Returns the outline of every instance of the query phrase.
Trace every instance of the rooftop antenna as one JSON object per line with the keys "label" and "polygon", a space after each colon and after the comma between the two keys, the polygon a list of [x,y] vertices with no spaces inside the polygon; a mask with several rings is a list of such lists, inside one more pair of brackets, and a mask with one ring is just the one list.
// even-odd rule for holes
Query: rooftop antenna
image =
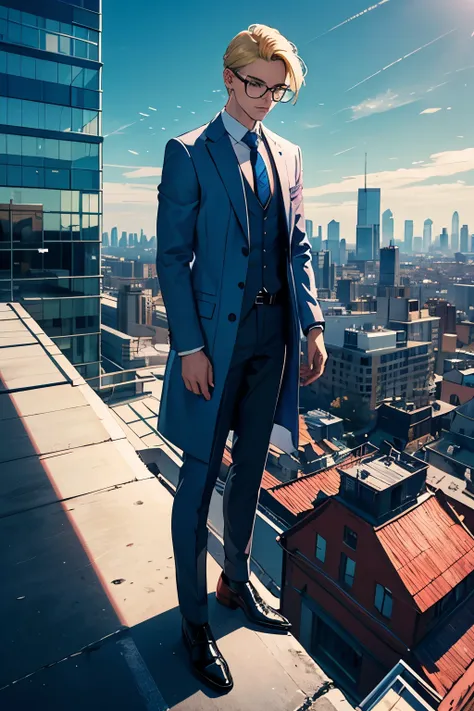
{"label": "rooftop antenna", "polygon": [[364,184],[364,188],[366,192],[367,190],[367,153],[365,153],[365,165]]}

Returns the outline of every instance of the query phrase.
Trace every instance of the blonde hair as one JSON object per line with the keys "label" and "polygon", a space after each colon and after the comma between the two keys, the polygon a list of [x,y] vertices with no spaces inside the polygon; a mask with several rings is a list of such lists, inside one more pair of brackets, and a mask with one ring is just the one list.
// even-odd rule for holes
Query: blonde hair
{"label": "blonde hair", "polygon": [[[224,69],[238,69],[251,63],[260,58],[270,61],[282,60],[285,64],[290,87],[295,93],[292,103],[296,103],[300,88],[305,82],[304,77],[308,70],[302,59],[298,56],[296,46],[284,37],[278,30],[262,24],[249,25],[248,30],[238,33],[230,42],[223,57]],[[230,96],[230,91],[226,85],[227,92]]]}

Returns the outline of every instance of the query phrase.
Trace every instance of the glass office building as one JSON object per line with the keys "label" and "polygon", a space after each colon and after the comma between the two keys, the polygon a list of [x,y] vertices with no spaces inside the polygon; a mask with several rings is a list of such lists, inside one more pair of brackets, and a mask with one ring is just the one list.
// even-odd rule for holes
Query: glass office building
{"label": "glass office building", "polygon": [[101,75],[101,0],[0,0],[0,301],[20,302],[85,378],[93,378],[100,374],[100,245],[102,202]]}

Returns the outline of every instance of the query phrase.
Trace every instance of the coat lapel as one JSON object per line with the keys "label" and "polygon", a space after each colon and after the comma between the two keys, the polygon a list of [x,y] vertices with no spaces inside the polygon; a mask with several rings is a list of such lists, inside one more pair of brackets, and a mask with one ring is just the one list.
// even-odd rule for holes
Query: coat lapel
{"label": "coat lapel", "polygon": [[[231,142],[219,112],[215,118],[210,122],[206,130],[206,146],[221,178],[242,229],[250,243],[250,237],[247,216],[245,189],[239,165]],[[262,126],[262,130],[268,147],[274,160],[280,183],[284,205],[287,225],[289,235],[291,234],[290,223],[290,201],[288,168],[280,145],[275,138],[273,133]]]}

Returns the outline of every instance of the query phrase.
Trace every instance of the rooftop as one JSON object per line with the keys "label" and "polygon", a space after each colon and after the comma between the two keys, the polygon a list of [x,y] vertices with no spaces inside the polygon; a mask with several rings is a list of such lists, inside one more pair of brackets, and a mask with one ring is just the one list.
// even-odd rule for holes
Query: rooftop
{"label": "rooftop", "polygon": [[[435,628],[421,643],[415,650],[415,655],[431,683],[438,693],[444,697],[450,691],[453,699],[462,697],[468,688],[474,690],[474,595],[472,595],[448,617],[445,622]],[[448,698],[445,699],[446,709],[457,708],[457,705],[451,706]],[[453,688],[457,683],[463,681],[458,689]]]}
{"label": "rooftop", "polygon": [[374,489],[381,491],[392,487],[402,481],[413,473],[426,467],[425,463],[410,457],[396,459],[390,456],[381,456],[378,454],[371,459],[364,461],[363,465],[359,464],[354,464],[348,468],[343,463],[342,468],[345,474],[355,479],[359,479]]}
{"label": "rooftop", "polygon": [[385,524],[375,529],[378,538],[398,574],[420,611],[423,612],[433,605],[450,591],[474,569],[474,537],[462,524],[460,520],[449,506],[443,506],[438,497],[433,494],[411,509]]}
{"label": "rooftop", "polygon": [[[146,422],[153,417],[136,405],[119,413],[125,418],[133,412],[128,425],[119,425],[120,417],[103,402],[19,304],[0,304],[1,339],[0,346],[0,558],[2,589],[0,608],[4,638],[9,643],[0,668],[0,704],[1,708],[96,709],[109,705],[119,708],[204,711],[248,708],[249,697],[254,708],[288,711],[299,709],[349,709],[345,699],[291,635],[275,635],[250,627],[240,610],[231,615],[215,602],[214,592],[222,561],[222,539],[211,529],[208,568],[210,619],[215,636],[232,669],[236,686],[225,698],[203,687],[190,673],[188,659],[181,643],[170,526],[174,487],[162,473],[154,476],[142,461],[156,449],[167,454],[165,441],[155,448],[142,443],[144,439],[127,428],[134,423]],[[252,572],[252,580],[269,604],[279,603]],[[140,458],[130,440],[132,434],[145,456]]]}

